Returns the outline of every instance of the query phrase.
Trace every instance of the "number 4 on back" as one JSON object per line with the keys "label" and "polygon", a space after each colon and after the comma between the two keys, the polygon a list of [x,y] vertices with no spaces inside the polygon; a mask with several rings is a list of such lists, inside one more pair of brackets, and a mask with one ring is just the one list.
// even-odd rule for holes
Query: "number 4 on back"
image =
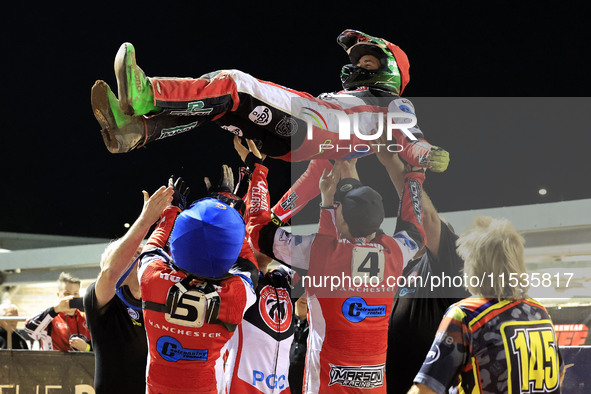
{"label": "number 4 on back", "polygon": [[[352,255],[352,263],[351,270],[352,280],[357,284],[361,279],[361,283],[374,285],[383,281],[384,280],[385,262],[385,258],[383,250],[371,247],[354,247]],[[359,280],[355,278],[359,276]]]}

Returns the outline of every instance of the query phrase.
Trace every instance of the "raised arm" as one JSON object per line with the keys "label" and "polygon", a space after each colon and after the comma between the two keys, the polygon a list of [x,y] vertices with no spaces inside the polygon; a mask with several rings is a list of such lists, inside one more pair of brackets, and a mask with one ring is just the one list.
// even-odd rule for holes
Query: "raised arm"
{"label": "raised arm", "polygon": [[[385,168],[397,189],[400,188],[400,201],[394,237],[400,245],[404,256],[404,262],[405,264],[421,250],[427,241],[424,226],[422,187],[425,176],[424,169],[411,166],[407,164],[402,166],[402,172],[398,160],[395,156],[397,154],[388,152],[382,149],[375,149],[377,156],[379,160]],[[382,144],[385,142],[385,136],[377,141]]]}
{"label": "raised arm", "polygon": [[320,193],[318,188],[319,180],[324,170],[332,168],[330,160],[320,159],[310,161],[305,171],[294,183],[289,189],[275,205],[272,209],[272,214],[282,223],[290,223],[291,218],[307,205],[313,199]]}
{"label": "raised arm", "polygon": [[[423,226],[429,243],[425,245],[437,259],[439,251],[441,228],[441,221],[438,213],[427,193],[423,190],[422,196],[423,210]],[[405,182],[404,178],[406,173],[405,165],[400,159],[398,154],[389,152],[385,149],[376,150],[376,156],[387,172],[400,198],[404,188]],[[387,140],[384,135],[377,140],[377,144],[387,144]]]}
{"label": "raised arm", "polygon": [[[422,186],[424,179],[424,174],[423,170],[416,171],[412,170],[405,174],[405,187],[402,193],[401,201],[398,212],[394,237],[403,247],[404,260],[405,264],[425,246],[427,239],[423,225]],[[417,244],[414,245],[410,242],[409,237]]]}
{"label": "raised arm", "polygon": [[327,207],[333,206],[334,202],[334,198],[336,187],[338,183],[341,178],[341,171],[343,166],[342,161],[337,161],[331,170],[325,169],[319,181],[319,186],[321,197],[321,206]]}
{"label": "raised arm", "polygon": [[178,214],[188,206],[188,195],[190,191],[189,187],[185,184],[184,180],[180,177],[175,180],[173,175],[169,180],[169,187],[172,187],[172,199],[169,205],[164,208],[160,215],[160,220],[156,228],[155,228],[143,249],[145,251],[156,247],[166,248],[171,233]]}
{"label": "raised arm", "polygon": [[336,161],[341,163],[340,166],[340,171],[341,179],[348,178],[352,178],[360,180],[356,165],[358,160],[357,158],[353,158],[348,160],[344,160]]}
{"label": "raised arm", "polygon": [[313,236],[294,236],[272,221],[267,178],[268,169],[262,163],[262,157],[252,141],[247,140],[249,148],[242,146],[238,137],[236,137],[234,145],[237,152],[248,167],[253,169],[252,176],[246,199],[246,225],[247,233],[254,249],[286,265],[304,269],[308,269],[309,259],[309,250]]}
{"label": "raised arm", "polygon": [[99,309],[111,300],[115,294],[116,290],[116,283],[132,262],[134,258],[138,254],[141,243],[147,234],[150,228],[160,217],[165,208],[172,202],[173,196],[173,186],[168,187],[162,186],[150,197],[146,191],[142,191],[144,200],[142,211],[134,223],[123,237],[111,243],[103,253],[101,260],[101,271],[97,279],[95,290]]}

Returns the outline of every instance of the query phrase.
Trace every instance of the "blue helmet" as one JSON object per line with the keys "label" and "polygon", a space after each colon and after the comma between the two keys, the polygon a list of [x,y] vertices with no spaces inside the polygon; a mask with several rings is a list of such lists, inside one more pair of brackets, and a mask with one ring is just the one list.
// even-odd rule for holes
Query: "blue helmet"
{"label": "blue helmet", "polygon": [[193,203],[191,207],[181,212],[177,218],[170,239],[170,250],[174,264],[188,273],[207,278],[220,278],[226,274],[236,261],[241,251],[245,235],[245,222],[239,212],[221,201],[213,198],[204,198]]}

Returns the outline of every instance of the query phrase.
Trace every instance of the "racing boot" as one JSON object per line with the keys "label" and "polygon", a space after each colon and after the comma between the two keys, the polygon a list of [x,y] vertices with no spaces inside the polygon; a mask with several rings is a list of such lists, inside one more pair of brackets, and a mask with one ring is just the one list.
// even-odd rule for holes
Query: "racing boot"
{"label": "racing boot", "polygon": [[131,116],[124,114],[120,107],[120,103],[106,82],[100,80],[95,82],[91,92],[91,102],[94,114],[101,127],[101,134],[108,150],[112,153],[124,153],[144,146],[149,142],[183,133],[201,125],[206,119],[199,116],[193,116],[179,117],[163,112],[153,116]]}
{"label": "racing boot", "polygon": [[136,63],[135,49],[132,44],[127,42],[122,44],[117,53],[115,58],[114,67],[118,88],[119,105],[124,114],[129,115],[144,115],[162,110],[154,104],[154,99],[152,87],[150,81]]}
{"label": "racing boot", "polygon": [[94,115],[101,127],[101,134],[108,150],[112,153],[125,153],[141,145],[146,138],[146,134],[145,121],[142,117],[125,115],[119,107],[119,103],[117,99],[106,82],[97,80],[91,90],[91,102]]}

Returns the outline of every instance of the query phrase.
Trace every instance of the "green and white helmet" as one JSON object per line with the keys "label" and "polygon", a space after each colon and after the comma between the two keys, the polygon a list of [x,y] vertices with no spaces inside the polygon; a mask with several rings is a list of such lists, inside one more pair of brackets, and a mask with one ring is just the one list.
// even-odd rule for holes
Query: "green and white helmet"
{"label": "green and white helmet", "polygon": [[[347,29],[338,36],[337,41],[345,50],[349,56],[351,63],[344,66],[341,71],[341,79],[344,89],[350,90],[362,87],[371,87],[391,91],[397,95],[401,94],[410,79],[409,72],[409,62],[405,53],[397,46],[383,39],[371,36],[356,30]],[[360,58],[365,55],[374,55],[380,60],[381,65],[378,70],[367,70],[357,66]]]}

